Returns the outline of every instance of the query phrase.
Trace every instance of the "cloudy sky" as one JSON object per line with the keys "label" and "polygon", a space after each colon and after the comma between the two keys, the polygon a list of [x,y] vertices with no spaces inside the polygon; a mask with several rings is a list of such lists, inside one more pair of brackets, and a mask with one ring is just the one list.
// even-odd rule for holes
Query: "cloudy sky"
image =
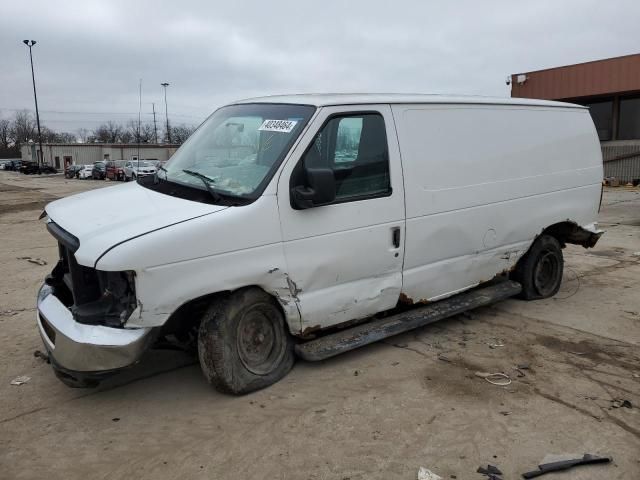
{"label": "cloudy sky", "polygon": [[508,96],[507,74],[640,52],[640,0],[538,0],[526,2],[498,1],[352,0],[295,1],[183,0],[177,1],[117,0],[101,1],[1,0],[0,5],[0,117],[11,117],[16,109],[34,108],[27,47],[21,43],[26,38],[38,40],[33,50],[41,118],[46,125],[60,131],[74,131],[83,126],[90,129],[107,120],[123,122],[138,115],[138,81],[142,79],[143,121],[151,121],[152,101],[164,122],[164,109],[161,82],[169,82],[168,99],[170,120],[174,123],[198,124],[215,108],[231,100],[266,94],[310,92],[396,92],[455,93]]}

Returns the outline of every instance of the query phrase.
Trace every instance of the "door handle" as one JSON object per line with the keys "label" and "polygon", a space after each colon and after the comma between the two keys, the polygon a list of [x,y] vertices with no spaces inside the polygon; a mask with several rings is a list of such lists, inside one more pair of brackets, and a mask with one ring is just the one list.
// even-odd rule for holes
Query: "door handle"
{"label": "door handle", "polygon": [[400,227],[396,227],[392,228],[392,243],[394,248],[400,248],[400,244],[401,232]]}

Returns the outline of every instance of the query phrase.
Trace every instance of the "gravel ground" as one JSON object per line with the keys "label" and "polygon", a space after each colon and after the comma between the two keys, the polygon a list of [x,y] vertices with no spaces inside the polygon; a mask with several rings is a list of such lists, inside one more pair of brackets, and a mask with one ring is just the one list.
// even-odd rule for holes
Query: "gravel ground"
{"label": "gravel ground", "polygon": [[[298,363],[289,376],[271,388],[239,398],[221,395],[207,385],[193,359],[179,352],[150,351],[138,366],[92,390],[71,390],[56,380],[49,366],[33,353],[43,349],[34,320],[35,292],[57,257],[56,244],[37,217],[47,201],[88,189],[106,187],[110,182],[66,180],[60,176],[29,177],[0,170],[0,466],[0,478],[15,479],[193,479],[413,479],[422,465],[444,478],[481,479],[475,469],[489,463],[499,466],[507,479],[517,478],[550,455],[594,453],[613,456],[613,464],[580,468],[556,476],[565,479],[640,479],[640,254],[640,199],[640,189],[606,189],[600,221],[607,232],[594,250],[570,246],[565,251],[566,267],[563,287],[555,298],[533,302],[510,300],[435,324],[321,363]],[[507,387],[495,386],[474,375],[475,371],[506,372],[514,381]],[[10,385],[11,380],[24,374],[32,379],[22,386]],[[629,400],[633,408],[612,408],[612,400]],[[528,364],[521,376],[513,367]],[[46,266],[19,257],[45,260]]]}

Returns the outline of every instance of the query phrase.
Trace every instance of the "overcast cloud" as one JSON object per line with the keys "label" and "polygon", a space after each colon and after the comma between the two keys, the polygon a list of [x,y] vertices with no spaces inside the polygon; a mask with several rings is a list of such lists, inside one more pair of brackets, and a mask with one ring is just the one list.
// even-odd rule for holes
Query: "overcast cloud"
{"label": "overcast cloud", "polygon": [[151,121],[151,102],[164,114],[161,82],[168,82],[169,117],[173,123],[199,124],[213,109],[231,100],[266,94],[313,92],[395,92],[454,93],[509,96],[505,78],[512,73],[640,52],[640,3],[636,0],[613,1],[579,0],[514,2],[472,1],[285,1],[108,1],[2,0],[0,8],[0,116],[11,117],[16,109],[34,109],[27,48],[21,40],[34,38],[38,42],[33,51],[42,123],[57,130],[74,131],[80,127],[93,128],[105,120],[125,121],[138,115],[138,80],[143,82],[143,121]]}

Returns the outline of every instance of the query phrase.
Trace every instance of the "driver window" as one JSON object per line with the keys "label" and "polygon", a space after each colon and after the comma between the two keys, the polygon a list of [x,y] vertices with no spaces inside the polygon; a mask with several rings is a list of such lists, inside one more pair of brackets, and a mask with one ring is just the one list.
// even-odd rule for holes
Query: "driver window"
{"label": "driver window", "polygon": [[347,116],[337,116],[330,119],[316,137],[312,145],[303,157],[304,168],[329,168],[333,171],[336,182],[336,202],[389,195],[391,192],[387,143],[384,120],[380,114],[367,113]]}

